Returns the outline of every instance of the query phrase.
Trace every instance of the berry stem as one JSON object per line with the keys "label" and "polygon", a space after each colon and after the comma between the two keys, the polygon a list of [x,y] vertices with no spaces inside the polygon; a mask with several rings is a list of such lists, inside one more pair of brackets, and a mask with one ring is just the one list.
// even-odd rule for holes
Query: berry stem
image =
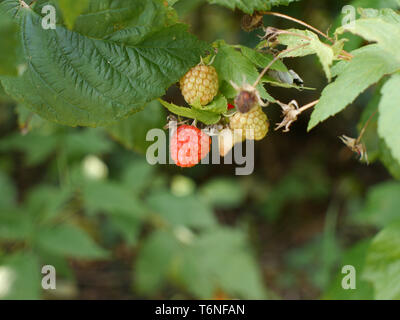
{"label": "berry stem", "polygon": [[300,113],[301,113],[313,107],[317,104],[318,104],[320,100],[318,100],[320,99],[316,100],[302,107],[298,110],[299,112]]}
{"label": "berry stem", "polygon": [[253,85],[254,89],[257,86],[266,73],[275,62],[281,58],[281,56],[287,53],[297,50],[306,46],[310,44],[308,43],[301,45],[293,48],[282,51],[276,56],[275,57],[266,67],[260,74],[259,76]]}

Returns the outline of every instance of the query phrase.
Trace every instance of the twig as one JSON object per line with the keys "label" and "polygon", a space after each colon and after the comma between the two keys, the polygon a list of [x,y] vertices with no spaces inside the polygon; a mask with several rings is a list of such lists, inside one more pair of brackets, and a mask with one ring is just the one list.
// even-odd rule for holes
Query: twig
{"label": "twig", "polygon": [[378,110],[375,110],[371,116],[369,118],[363,127],[358,138],[357,137],[356,143],[359,144],[364,134],[372,119],[376,114]]}
{"label": "twig", "polygon": [[280,52],[266,67],[260,74],[259,76],[253,85],[254,89],[255,88],[273,64],[281,58],[281,55],[286,54],[306,46],[310,44],[308,43],[289,49],[287,49],[285,50]]}
{"label": "twig", "polygon": [[320,100],[318,100],[320,99],[316,100],[302,107],[298,110],[300,114],[301,113],[304,112],[304,111],[313,107],[317,104],[318,104]]}
{"label": "twig", "polygon": [[264,11],[259,13],[266,15],[270,15],[279,17],[295,22],[304,26],[310,29],[319,34],[327,39],[332,43],[335,41],[326,34],[314,27],[300,20],[281,13],[266,11]]}
{"label": "twig", "polygon": [[[281,13],[266,11],[261,11],[260,14],[266,15],[270,15],[286,19],[295,22],[308,28],[313,31],[322,36],[328,40],[333,44],[336,42],[333,39],[323,32],[301,20],[297,19]],[[343,55],[347,56],[350,61],[354,56],[346,51],[342,50]]]}

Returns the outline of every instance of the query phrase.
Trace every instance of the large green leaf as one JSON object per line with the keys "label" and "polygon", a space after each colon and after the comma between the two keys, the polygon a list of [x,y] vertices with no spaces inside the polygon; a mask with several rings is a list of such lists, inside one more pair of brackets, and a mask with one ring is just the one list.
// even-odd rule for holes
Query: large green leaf
{"label": "large green leaf", "polygon": [[400,68],[400,62],[393,60],[392,55],[375,44],[364,47],[354,52],[354,57],[351,62],[346,64],[336,80],[325,88],[319,102],[316,106],[309,123],[308,130],[310,130],[319,123],[336,114],[341,111],[355,100],[357,96],[369,87],[380,80],[384,75],[392,73]]}
{"label": "large green leaf", "polygon": [[78,16],[80,16],[88,7],[90,0],[78,0],[80,1],[72,0],[57,0],[60,8],[62,11],[65,23],[66,24],[68,28],[72,29]]}
{"label": "large green leaf", "polygon": [[[18,13],[22,46],[28,68],[22,77],[17,79],[5,78],[2,82],[6,92],[46,119],[68,125],[83,125],[90,126],[105,125],[141,110],[145,104],[164,94],[166,89],[180,78],[191,66],[195,65],[208,46],[188,33],[186,26],[179,24],[171,25],[167,9],[160,0],[141,1],[137,0],[128,1],[124,0],[92,2],[87,13],[76,20],[75,31],[71,31],[62,26],[57,26],[56,30],[43,30],[41,26],[41,16],[30,9],[21,8]],[[6,0],[0,4],[14,15],[19,5],[18,0]],[[153,26],[152,21],[158,21]]]}
{"label": "large green leaf", "polygon": [[3,12],[0,10],[0,68],[0,75],[10,75],[12,76],[17,75],[17,70],[18,64],[17,53],[18,45],[17,32],[18,28],[15,22]]}
{"label": "large green leaf", "polygon": [[361,11],[368,15],[366,18],[358,19],[351,25],[347,25],[342,27],[337,30],[338,34],[348,31],[358,35],[369,41],[377,42],[381,48],[393,54],[393,58],[400,62],[400,16],[392,10],[388,9],[384,11],[378,11],[374,10],[370,11]]}
{"label": "large green leaf", "polygon": [[[314,33],[308,30],[304,30],[290,29],[291,34],[283,34],[277,37],[281,45],[287,45],[287,50],[294,50],[283,55],[283,57],[301,57],[313,54],[317,55],[323,67],[325,73],[329,81],[331,80],[331,73],[330,68],[335,58],[335,52],[333,48],[327,45],[320,41],[319,37]],[[300,46],[302,48],[295,49]]]}
{"label": "large green leaf", "polygon": [[262,11],[263,10],[270,10],[274,6],[284,5],[288,5],[292,2],[299,1],[297,0],[206,0],[212,4],[216,4],[221,5],[233,9],[237,8],[248,14],[252,14],[256,10]]}
{"label": "large green leaf", "polygon": [[378,132],[380,136],[384,139],[388,147],[389,147],[394,158],[400,163],[400,129],[399,125],[400,117],[400,73],[397,73],[390,78],[385,84],[382,89],[382,98],[379,107]]}
{"label": "large green leaf", "polygon": [[[256,65],[261,68],[265,68],[269,63],[271,63],[274,58],[275,57],[271,54],[258,51],[245,46],[240,46],[241,51],[243,55]],[[288,72],[288,70],[281,60],[277,60],[271,67],[270,69],[273,70],[284,72]]]}
{"label": "large green leaf", "polygon": [[365,269],[363,274],[364,278],[373,283],[375,291],[375,299],[400,299],[400,227],[400,223],[395,223],[395,224],[388,226],[375,236],[371,244],[367,257]]}

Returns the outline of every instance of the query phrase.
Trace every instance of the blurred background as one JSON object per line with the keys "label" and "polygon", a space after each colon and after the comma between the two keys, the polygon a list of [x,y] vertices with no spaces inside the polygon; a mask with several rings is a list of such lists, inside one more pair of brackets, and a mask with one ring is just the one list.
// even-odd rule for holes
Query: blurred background
{"label": "blurred background", "polygon": [[[29,112],[24,105],[17,105],[7,97],[0,86],[0,298],[5,299],[338,299],[375,298],[371,282],[357,278],[357,290],[344,291],[341,287],[341,266],[352,263],[361,275],[370,241],[382,228],[396,220],[399,205],[400,185],[393,177],[400,177],[400,170],[377,140],[375,121],[370,124],[365,139],[371,164],[362,163],[337,139],[342,133],[355,138],[368,117],[363,112],[374,108],[377,88],[371,88],[344,112],[320,125],[310,133],[306,132],[309,112],[293,125],[290,133],[270,132],[268,138],[255,144],[256,158],[254,174],[242,177],[234,176],[234,165],[201,165],[187,170],[171,165],[150,166],[145,159],[145,135],[148,129],[165,126],[167,114],[158,103],[151,103],[144,111],[125,121],[123,128],[70,128],[52,124]],[[189,24],[192,32],[208,43],[223,38],[228,43],[255,46],[262,31],[247,33],[241,30],[240,24],[243,14],[195,0],[182,0],[175,5],[181,19]],[[284,61],[303,78],[305,86],[316,88],[314,92],[268,87],[268,93],[285,103],[295,99],[302,105],[317,99],[327,82],[317,59],[313,56]],[[319,1],[304,0],[275,10],[303,20],[323,31],[334,30],[341,20],[341,9],[349,1]],[[54,265],[57,272],[57,290],[41,290],[41,272],[42,265]],[[265,24],[281,28],[299,27],[293,23],[274,17],[264,17]],[[355,1],[361,7],[390,7],[394,1]],[[266,109],[272,124],[280,121],[280,111],[276,105]],[[359,37],[349,37],[348,51],[358,47],[363,43]],[[178,102],[182,99],[177,88],[171,88],[168,99]]]}

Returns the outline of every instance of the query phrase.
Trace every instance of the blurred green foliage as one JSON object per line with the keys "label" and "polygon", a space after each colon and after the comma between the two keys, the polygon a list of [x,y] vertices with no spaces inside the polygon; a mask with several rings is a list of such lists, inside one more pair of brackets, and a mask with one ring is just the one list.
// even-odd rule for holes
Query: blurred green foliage
{"label": "blurred green foliage", "polygon": [[[170,166],[149,166],[143,154],[149,144],[144,142],[146,129],[164,126],[167,117],[158,102],[154,102],[136,117],[126,118],[123,126],[92,129],[70,128],[52,124],[31,113],[22,105],[16,105],[0,89],[0,299],[141,298],[187,299],[192,298],[206,299],[229,298],[253,299],[276,298],[301,299],[400,299],[400,267],[399,182],[392,179],[378,162],[368,167],[355,162],[342,148],[334,135],[353,126],[356,133],[374,112],[379,94],[369,92],[356,103],[356,116],[350,111],[337,121],[307,137],[302,136],[306,124],[300,124],[291,134],[282,137],[272,133],[268,141],[257,144],[256,173],[249,177],[235,177],[231,166],[202,166],[184,171]],[[240,15],[219,7],[207,5],[203,1],[181,0],[176,3],[178,14],[192,24],[193,32],[208,40],[223,38],[249,44],[256,34],[240,32]],[[317,21],[340,21],[340,9],[347,1],[313,3],[305,0],[281,9],[285,12],[323,28]],[[400,171],[389,150],[377,140],[376,125],[372,122],[365,137],[371,161],[380,157],[395,178],[399,178]],[[321,72],[316,70],[316,60],[312,58],[291,63],[306,81],[306,85],[318,87],[323,80]],[[57,291],[41,290],[42,265],[54,265],[57,271]],[[353,265],[357,271],[356,290],[344,290],[341,285],[344,274],[340,271],[344,265]],[[397,4],[392,1],[355,1],[359,6],[392,7]],[[363,40],[353,35],[345,47],[350,50],[359,46]],[[272,25],[284,23],[270,17],[265,19]],[[300,93],[289,90],[294,99]],[[274,120],[280,119],[271,112]],[[140,128],[140,135],[133,134]]]}

